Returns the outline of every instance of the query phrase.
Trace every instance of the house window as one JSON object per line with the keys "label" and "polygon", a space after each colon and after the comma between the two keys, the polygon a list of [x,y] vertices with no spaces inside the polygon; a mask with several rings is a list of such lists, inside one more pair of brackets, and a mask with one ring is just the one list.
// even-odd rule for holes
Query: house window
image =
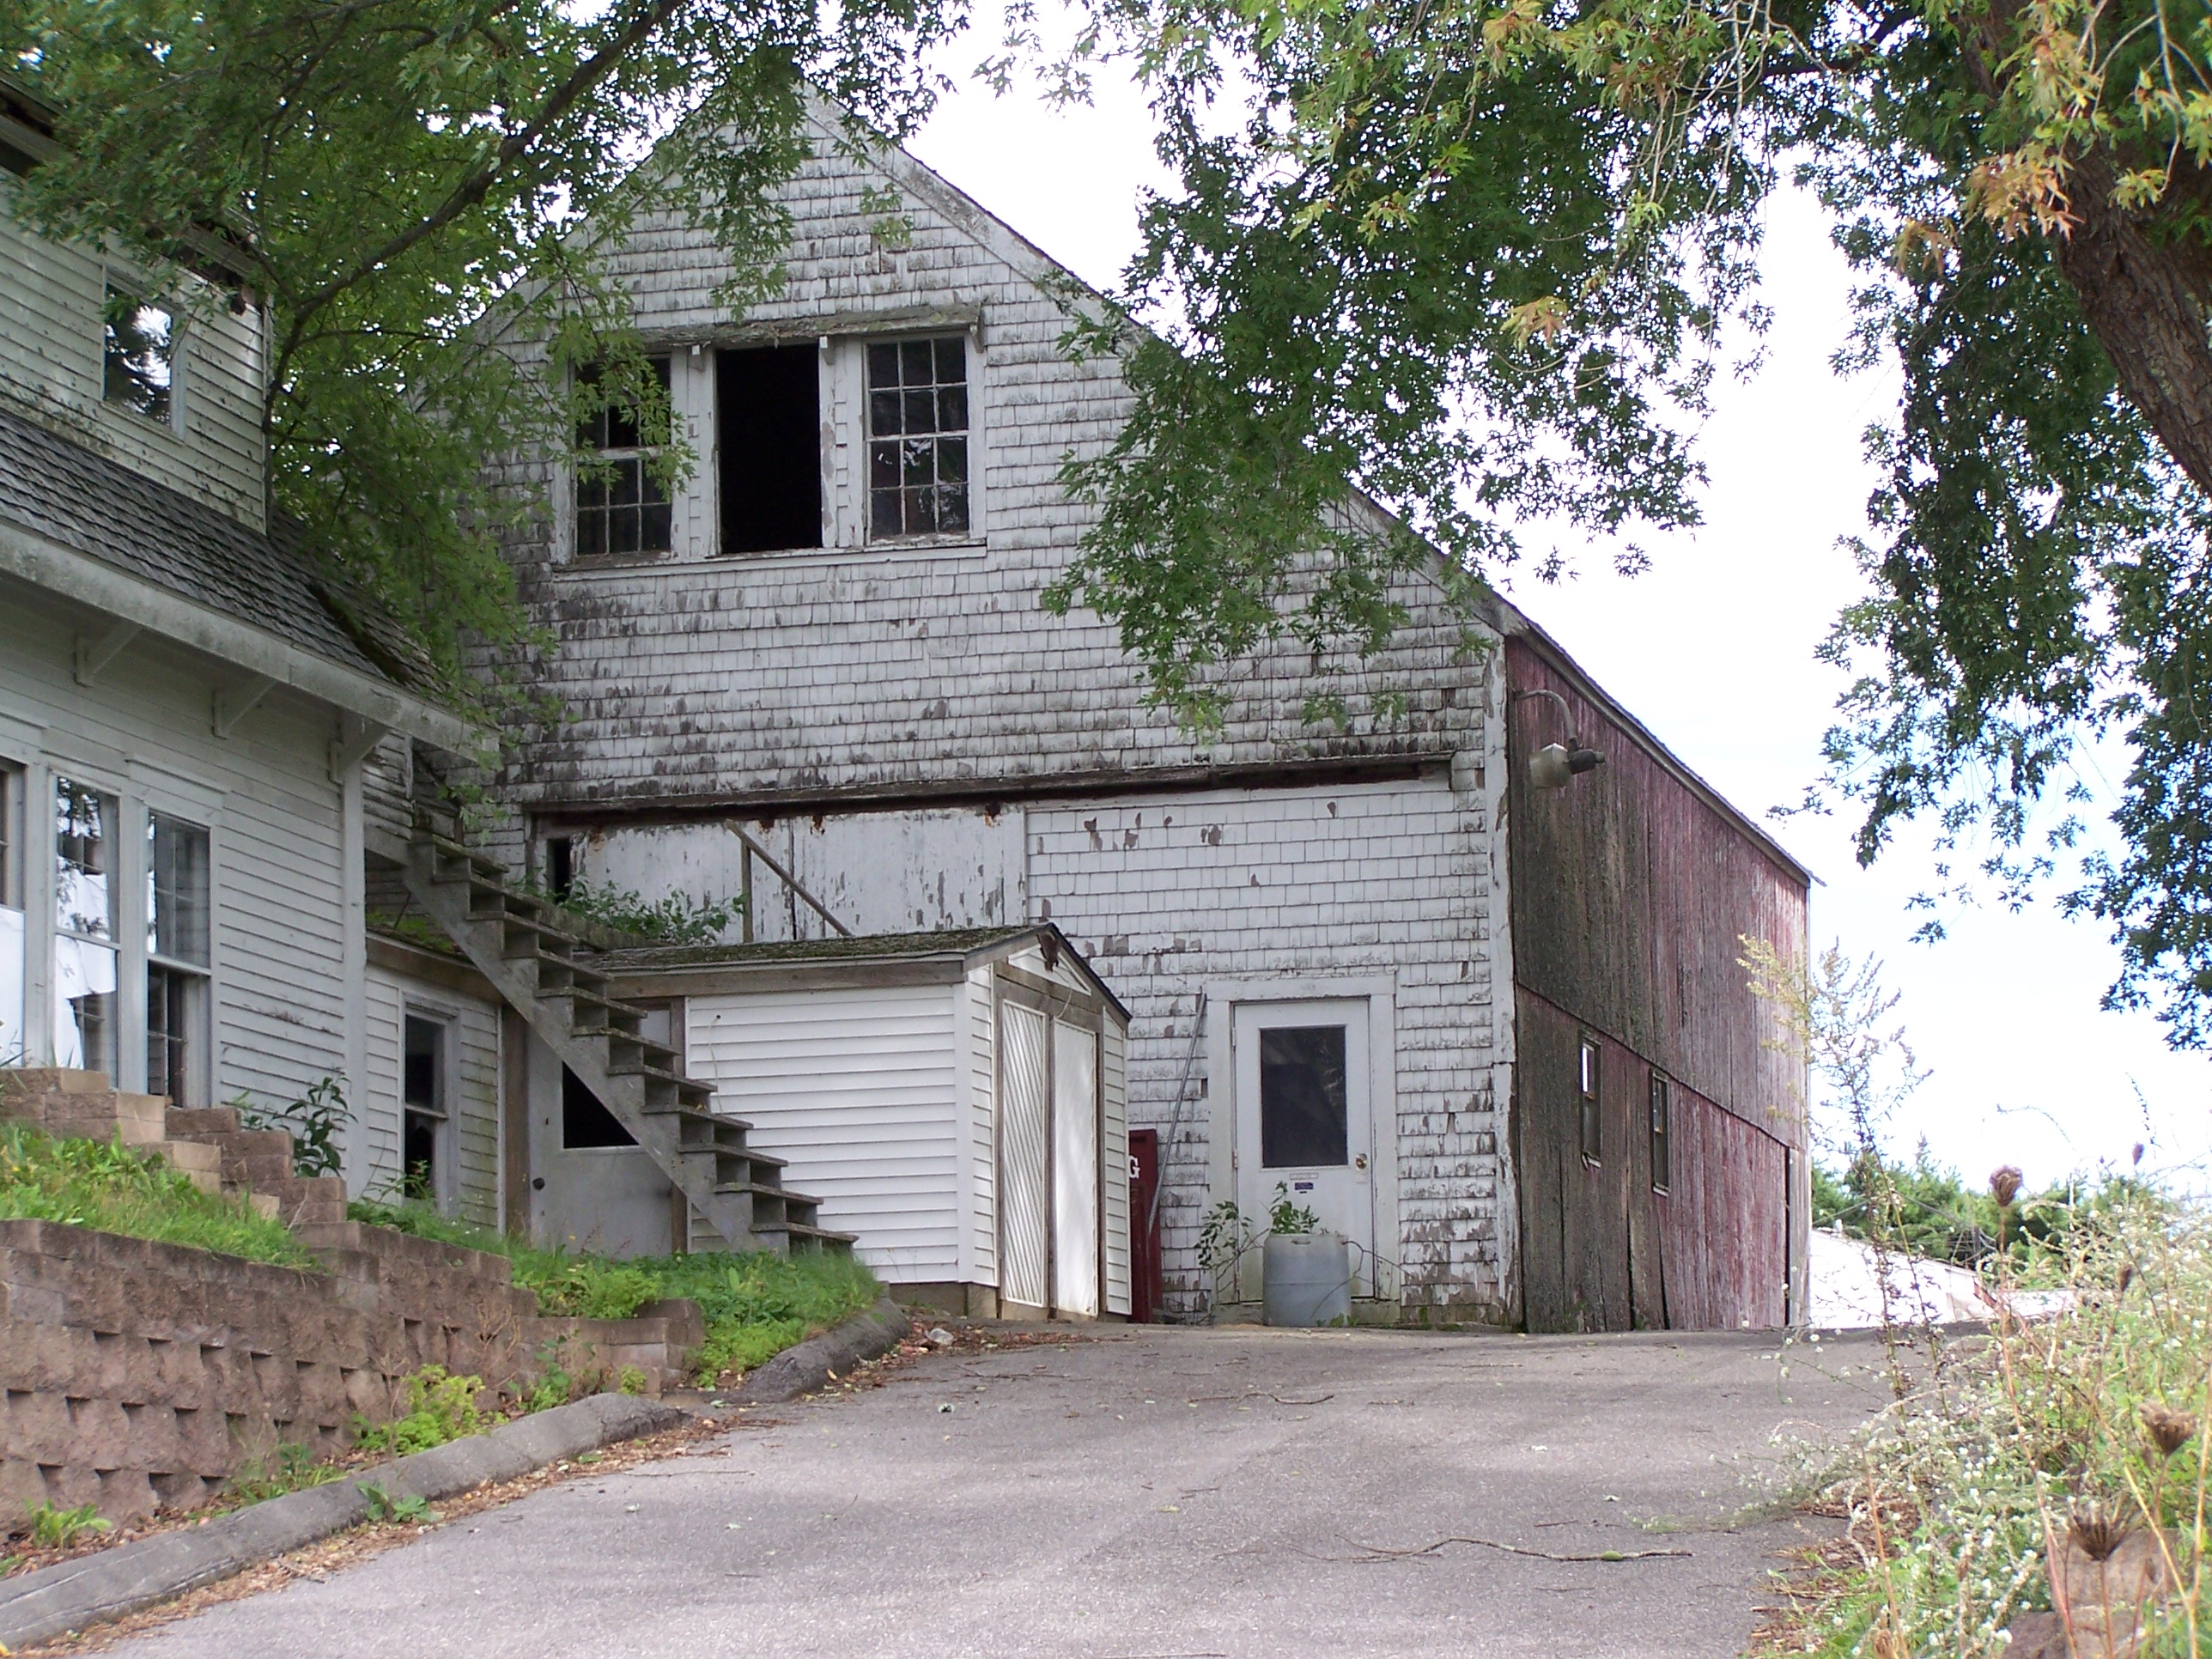
{"label": "house window", "polygon": [[1654,1071],[1650,1082],[1649,1109],[1651,1185],[1655,1192],[1666,1193],[1671,1183],[1670,1131],[1671,1101],[1668,1081]]}
{"label": "house window", "polygon": [[1580,1042],[1578,1077],[1580,1147],[1583,1158],[1592,1164],[1601,1162],[1601,1118],[1600,1094],[1601,1077],[1599,1045],[1595,1038],[1585,1036]]}
{"label": "house window", "polygon": [[173,313],[110,284],[104,306],[104,396],[108,402],[121,405],[149,420],[167,425],[173,418],[173,379],[176,334]]}
{"label": "house window", "polygon": [[823,544],[819,352],[814,344],[721,349],[715,355],[721,552],[738,554],[817,548]]}
{"label": "house window", "polygon": [[[575,551],[579,556],[664,554],[672,550],[672,512],[664,484],[652,475],[651,459],[665,438],[662,428],[671,383],[670,359],[648,359],[647,368],[661,388],[657,410],[648,412],[615,399],[599,401],[579,423],[577,442],[581,453],[575,483]],[[588,401],[600,380],[601,369],[592,365],[578,371],[578,380]]]}
{"label": "house window", "polygon": [[117,799],[65,777],[57,777],[53,799],[55,848],[55,926],[52,1008],[54,1061],[58,1066],[115,1073],[117,963],[113,878],[117,835]]}
{"label": "house window", "polygon": [[447,1097],[447,1024],[437,1019],[410,1014],[404,1020],[402,1096],[402,1181],[405,1195],[419,1201],[441,1203],[445,1193],[448,1116]]}
{"label": "house window", "polygon": [[208,830],[158,813],[149,814],[147,833],[147,1093],[166,1097],[178,1108],[208,1104],[204,1032],[207,1018],[210,951],[210,844]]}
{"label": "house window", "polygon": [[14,768],[0,763],[0,1066],[17,1065],[24,1061],[27,1035],[24,1022],[24,984],[26,963],[27,920],[23,908],[22,878],[19,867],[23,774]]}
{"label": "house window", "polygon": [[965,534],[970,528],[968,385],[964,338],[955,337],[873,343],[867,348],[869,524],[871,540]]}

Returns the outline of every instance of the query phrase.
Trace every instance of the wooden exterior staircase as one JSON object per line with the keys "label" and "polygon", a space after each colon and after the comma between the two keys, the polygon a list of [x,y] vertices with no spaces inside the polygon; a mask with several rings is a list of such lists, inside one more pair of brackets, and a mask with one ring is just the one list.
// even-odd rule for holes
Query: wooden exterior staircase
{"label": "wooden exterior staircase", "polygon": [[498,863],[442,836],[423,836],[412,843],[405,881],[412,895],[543,1041],[612,1114],[690,1203],[696,1217],[691,1248],[709,1248],[708,1229],[723,1249],[773,1250],[849,1249],[853,1237],[818,1225],[818,1200],[782,1185],[783,1160],[748,1148],[749,1124],[710,1111],[711,1089],[681,1074],[676,1052],[641,1035],[646,1012],[609,997],[606,977],[592,970],[580,938],[558,924],[554,906],[509,886]]}

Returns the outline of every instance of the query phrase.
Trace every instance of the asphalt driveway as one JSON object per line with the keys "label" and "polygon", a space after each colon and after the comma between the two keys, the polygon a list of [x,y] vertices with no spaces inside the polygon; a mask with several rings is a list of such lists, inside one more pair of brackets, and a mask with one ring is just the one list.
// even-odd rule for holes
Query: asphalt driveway
{"label": "asphalt driveway", "polygon": [[1777,1552],[1810,1534],[1795,1516],[1721,1526],[1754,1498],[1777,1433],[1817,1437],[1857,1423],[1886,1398],[1866,1340],[1795,1351],[1784,1377],[1771,1336],[1559,1338],[1139,1328],[1058,1345],[928,1355],[877,1390],[785,1407],[695,1454],[544,1491],[329,1577],[216,1607],[114,1649],[133,1659],[621,1659],[627,1656],[1079,1656],[1088,1659],[1286,1659],[1290,1656],[1731,1656],[1748,1636]]}

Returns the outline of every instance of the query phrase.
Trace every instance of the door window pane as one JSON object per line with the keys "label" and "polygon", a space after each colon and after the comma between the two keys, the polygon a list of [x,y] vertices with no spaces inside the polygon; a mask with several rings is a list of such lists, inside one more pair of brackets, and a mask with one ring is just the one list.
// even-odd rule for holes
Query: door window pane
{"label": "door window pane", "polygon": [[209,962],[210,860],[208,831],[158,813],[150,816],[148,829],[148,953],[175,963],[204,968]]}
{"label": "door window pane", "polygon": [[1270,1169],[1340,1166],[1347,1163],[1346,1031],[1342,1024],[1265,1029],[1259,1033],[1261,1166]]}
{"label": "door window pane", "polygon": [[116,799],[64,777],[57,777],[55,800],[56,868],[56,925],[61,933],[106,941],[113,938],[112,878],[115,839]]}

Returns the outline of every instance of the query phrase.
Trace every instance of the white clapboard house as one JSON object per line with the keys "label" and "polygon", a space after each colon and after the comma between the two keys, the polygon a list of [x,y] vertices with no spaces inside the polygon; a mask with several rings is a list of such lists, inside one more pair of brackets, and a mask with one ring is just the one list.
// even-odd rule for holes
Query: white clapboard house
{"label": "white clapboard house", "polygon": [[[1494,600],[1469,624],[1426,572],[1401,585],[1409,624],[1377,660],[1318,659],[1286,644],[1234,672],[1221,730],[1200,737],[1152,707],[1109,628],[1040,607],[1088,522],[1058,482],[1063,461],[1109,441],[1127,400],[1115,362],[1064,351],[1072,280],[1042,252],[896,147],[851,143],[823,107],[813,155],[782,192],[793,224],[781,294],[735,314],[716,299],[731,271],[708,231],[649,215],[611,258],[698,465],[665,497],[645,465],[652,435],[617,409],[589,425],[598,472],[523,459],[501,474],[544,509],[510,547],[526,604],[558,641],[541,672],[563,716],[515,734],[480,848],[534,886],[750,901],[720,960],[678,969],[611,954],[613,982],[652,1000],[655,1065],[781,1158],[819,1228],[849,1232],[893,1279],[957,1287],[960,1306],[1037,1305],[1010,1272],[1007,1146],[1020,1138],[1012,993],[960,1061],[959,984],[980,1018],[978,974],[1056,939],[1115,1042],[1127,1009],[1126,1112],[1163,1141],[1165,1305],[1188,1314],[1236,1304],[1250,1286],[1200,1261],[1202,1222],[1225,1203],[1257,1222],[1280,1188],[1353,1242],[1359,1317],[1560,1325],[1781,1323],[1802,1279],[1806,1181],[1799,1071],[1735,967],[1741,934],[1802,945],[1808,878],[1790,856],[1685,768],[1515,608]],[[515,1224],[648,1249],[710,1224],[658,1150],[595,1149],[586,1087],[562,1121],[548,1094],[554,1054],[514,1048],[506,1098],[535,1102],[503,1199]],[[370,790],[371,887],[418,925],[427,866],[410,840],[437,756],[395,738],[380,751]],[[400,932],[386,932],[387,994],[422,1030],[480,1009],[487,1076],[497,988],[431,975]],[[913,994],[851,1029],[787,999],[836,981],[850,950]],[[1068,1213],[1114,1215],[1113,1130],[1096,1149],[1102,1182]],[[811,1067],[854,1073],[831,1114]],[[390,1163],[406,1130],[395,1107],[373,1155]],[[607,1166],[588,1194],[562,1167],[598,1155]]]}
{"label": "white clapboard house", "polygon": [[219,268],[160,286],[125,259],[31,235],[10,211],[16,180],[51,149],[50,112],[0,81],[0,1062],[104,1072],[119,1087],[201,1108],[244,1092],[265,1107],[289,1103],[320,1080],[362,1077],[371,1038],[363,981],[362,758],[379,738],[465,746],[468,726],[393,678],[343,624],[307,554],[267,517],[263,439],[264,322],[249,290]]}

